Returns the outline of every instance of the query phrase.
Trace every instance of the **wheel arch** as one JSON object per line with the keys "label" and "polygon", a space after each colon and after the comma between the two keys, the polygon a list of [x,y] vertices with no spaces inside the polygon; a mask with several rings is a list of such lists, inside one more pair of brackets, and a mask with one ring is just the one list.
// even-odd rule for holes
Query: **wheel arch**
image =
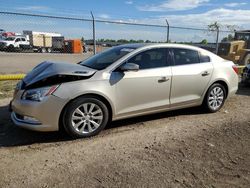
{"label": "wheel arch", "polygon": [[107,106],[109,113],[109,121],[112,121],[112,119],[114,111],[113,106],[112,106],[110,101],[105,97],[99,94],[93,93],[85,93],[87,94],[83,94],[73,98],[66,103],[63,108],[60,114],[59,121],[59,130],[62,130],[64,126],[63,125],[63,117],[64,117],[67,106],[73,101],[79,98],[84,97],[91,97],[97,99],[101,101]]}
{"label": "wheel arch", "polygon": [[228,83],[224,80],[220,79],[218,80],[217,80],[211,83],[207,89],[206,90],[203,100],[203,102],[205,98],[210,87],[215,84],[218,83],[224,86],[224,87],[226,91],[226,99],[228,97],[229,89]]}
{"label": "wheel arch", "polygon": [[243,62],[243,65],[247,66],[246,65],[248,64],[245,64],[246,59],[250,54],[250,50],[247,50],[244,55],[243,60],[242,58]]}

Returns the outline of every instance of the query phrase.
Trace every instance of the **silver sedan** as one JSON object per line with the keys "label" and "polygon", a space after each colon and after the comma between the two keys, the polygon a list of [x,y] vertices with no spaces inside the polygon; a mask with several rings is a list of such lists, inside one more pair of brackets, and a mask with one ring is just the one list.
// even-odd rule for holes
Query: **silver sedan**
{"label": "silver sedan", "polygon": [[215,112],[221,109],[226,99],[235,93],[238,88],[238,81],[237,68],[232,62],[227,61],[208,51],[192,46],[173,44],[129,44],[115,47],[94,56],[84,61],[77,64],[44,62],[33,69],[23,80],[18,83],[11,105],[12,112],[11,116],[14,123],[18,126],[37,131],[57,131],[60,129],[65,129],[69,135],[75,138],[88,137],[98,134],[110,121],[178,109],[196,106],[201,106],[209,112]]}

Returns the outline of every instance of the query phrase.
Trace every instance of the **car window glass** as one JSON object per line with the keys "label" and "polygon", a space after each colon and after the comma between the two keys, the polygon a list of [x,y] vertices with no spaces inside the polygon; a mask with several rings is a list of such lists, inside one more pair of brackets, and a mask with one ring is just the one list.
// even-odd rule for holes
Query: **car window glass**
{"label": "car window glass", "polygon": [[174,55],[175,65],[184,65],[200,63],[199,56],[199,55],[198,51],[187,49],[183,49],[175,48],[173,49]]}
{"label": "car window glass", "polygon": [[156,48],[158,49],[153,49],[142,52],[136,55],[127,61],[127,63],[133,63],[139,65],[139,69],[146,69],[155,68],[164,67],[168,66],[168,59],[167,61],[168,54],[168,50],[164,48]]}
{"label": "car window glass", "polygon": [[23,38],[20,40],[25,41],[27,41]]}
{"label": "car window glass", "polygon": [[109,49],[96,55],[89,58],[79,63],[79,64],[95,69],[100,70],[104,69],[119,59],[135,50],[135,48],[134,47],[130,47],[118,46]]}
{"label": "car window glass", "polygon": [[17,42],[21,41],[20,40],[20,38],[18,38],[14,41]]}
{"label": "car window glass", "polygon": [[210,62],[211,61],[209,56],[205,54],[200,53],[200,61],[201,63]]}

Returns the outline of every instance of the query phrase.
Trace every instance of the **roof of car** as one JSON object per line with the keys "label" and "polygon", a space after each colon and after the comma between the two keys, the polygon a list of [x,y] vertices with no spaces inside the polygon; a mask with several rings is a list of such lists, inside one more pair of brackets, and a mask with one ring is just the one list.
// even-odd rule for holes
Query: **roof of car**
{"label": "roof of car", "polygon": [[185,48],[194,49],[199,50],[197,49],[201,50],[201,48],[191,45],[182,44],[170,43],[132,43],[130,44],[126,44],[120,45],[121,47],[128,48],[134,48],[136,49],[144,47],[163,47],[180,48]]}
{"label": "roof of car", "polygon": [[125,48],[138,48],[148,45],[147,43],[130,43],[128,44],[118,45]]}

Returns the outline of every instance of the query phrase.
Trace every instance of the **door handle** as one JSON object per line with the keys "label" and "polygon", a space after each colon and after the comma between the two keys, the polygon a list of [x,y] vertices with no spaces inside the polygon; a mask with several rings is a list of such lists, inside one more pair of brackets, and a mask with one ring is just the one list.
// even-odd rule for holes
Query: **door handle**
{"label": "door handle", "polygon": [[161,77],[158,81],[158,83],[166,82],[169,81],[169,78],[168,78],[164,76],[165,77]]}
{"label": "door handle", "polygon": [[207,76],[211,74],[207,71],[205,71],[200,75],[205,76]]}

